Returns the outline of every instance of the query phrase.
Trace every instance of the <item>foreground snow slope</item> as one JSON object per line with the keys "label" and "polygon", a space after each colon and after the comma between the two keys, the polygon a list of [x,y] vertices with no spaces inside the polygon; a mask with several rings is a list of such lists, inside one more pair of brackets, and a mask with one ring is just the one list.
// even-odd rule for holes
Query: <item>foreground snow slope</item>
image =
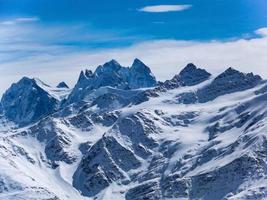
{"label": "foreground snow slope", "polygon": [[203,199],[207,200],[222,199],[262,199],[267,198],[267,168],[266,164],[267,142],[266,135],[267,115],[267,85],[260,77],[252,74],[244,74],[230,68],[217,77],[213,77],[208,73],[198,69],[190,64],[178,75],[154,88],[121,90],[121,88],[102,87],[82,95],[83,100],[61,107],[37,121],[23,126],[19,126],[4,115],[1,116],[0,159],[0,199],[58,199],[63,200],[72,199],[125,199],[129,200],[154,199]]}

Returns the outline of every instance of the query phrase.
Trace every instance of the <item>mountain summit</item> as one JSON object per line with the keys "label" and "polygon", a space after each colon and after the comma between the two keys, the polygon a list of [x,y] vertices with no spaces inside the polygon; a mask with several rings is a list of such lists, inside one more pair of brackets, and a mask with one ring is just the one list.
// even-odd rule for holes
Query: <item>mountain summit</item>
{"label": "mountain summit", "polygon": [[193,63],[189,63],[185,68],[181,70],[181,72],[177,75],[176,75],[170,80],[165,81],[163,84],[164,87],[168,89],[172,89],[177,88],[181,86],[191,86],[196,85],[208,79],[208,78],[212,75],[205,70],[200,68],[197,68]]}
{"label": "mountain summit", "polygon": [[69,88],[69,87],[65,82],[61,82],[55,87],[60,88]]}
{"label": "mountain summit", "polygon": [[142,88],[151,87],[155,86],[157,82],[155,77],[148,66],[146,66],[143,62],[138,59],[135,59],[129,71],[129,76],[127,79],[127,83],[128,81],[129,88],[133,89]]}
{"label": "mountain summit", "polygon": [[82,71],[78,80],[74,88],[67,101],[67,103],[72,103],[76,101],[80,101],[86,98],[86,96],[90,94],[93,90],[103,87],[112,87],[120,89],[135,89],[147,87],[151,87],[156,86],[157,82],[155,77],[152,73],[150,69],[144,63],[137,59],[135,59],[131,67],[122,67],[116,60],[112,60],[104,64],[97,67],[94,73],[89,70]]}
{"label": "mountain summit", "polygon": [[12,85],[3,95],[1,101],[2,107],[3,105],[3,110],[7,118],[17,123],[22,124],[26,124],[34,122],[47,115],[53,113],[56,109],[57,105],[59,101],[51,95],[49,93],[45,88],[50,87],[37,79],[31,79],[24,76],[20,81]]}

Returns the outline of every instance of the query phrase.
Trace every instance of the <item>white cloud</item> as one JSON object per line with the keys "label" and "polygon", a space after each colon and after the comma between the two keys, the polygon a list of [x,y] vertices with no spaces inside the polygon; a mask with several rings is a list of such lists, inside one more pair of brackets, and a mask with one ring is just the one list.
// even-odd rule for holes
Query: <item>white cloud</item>
{"label": "white cloud", "polygon": [[39,18],[37,17],[20,17],[22,18],[17,18],[10,20],[3,21],[1,22],[0,20],[0,25],[13,25],[23,23],[27,23],[39,21]]}
{"label": "white cloud", "polygon": [[[122,30],[119,34],[108,31],[104,31],[100,32],[85,25],[80,24],[72,25],[48,25],[44,26],[38,23],[15,23],[12,25],[0,24],[0,63],[16,60],[17,61],[30,59],[36,56],[66,54],[70,52],[79,51],[79,45],[81,45],[83,49],[90,47],[90,45],[94,47],[98,44],[109,43],[109,44],[125,42],[137,39],[134,37],[128,36],[124,36]],[[22,21],[24,22],[31,20],[27,18],[17,18],[17,21]]]}
{"label": "white cloud", "polygon": [[148,6],[138,9],[138,11],[145,12],[150,12],[154,13],[163,12],[168,12],[181,11],[186,10],[192,7],[192,5],[155,5],[153,6]]}
{"label": "white cloud", "polygon": [[[145,62],[152,70],[158,79],[163,80],[171,78],[174,74],[178,73],[187,63],[192,62],[198,66],[206,69],[215,75],[223,71],[230,66],[245,72],[253,72],[259,74],[267,79],[267,58],[266,54],[267,48],[267,36],[262,35],[262,37],[256,38],[240,39],[232,41],[208,41],[204,42],[192,41],[168,40],[161,40],[142,42],[128,47],[108,49],[98,49],[83,51],[77,51],[77,49],[68,49],[67,51],[65,46],[50,45],[37,42],[32,44],[25,40],[21,43],[16,41],[12,46],[9,41],[8,45],[1,45],[1,39],[7,34],[12,35],[13,31],[21,33],[26,31],[23,29],[11,29],[7,32],[0,34],[0,95],[14,82],[23,76],[38,77],[49,84],[56,85],[59,81],[64,80],[71,85],[74,85],[77,80],[80,70],[87,68],[94,70],[96,66],[112,59],[117,59],[123,66],[129,66],[135,57],[139,58]],[[29,52],[33,51],[33,54],[28,55],[19,59],[11,58],[6,61],[2,60],[8,56],[9,50],[11,55],[18,50],[25,53],[25,49]],[[46,27],[47,33],[52,31]]]}
{"label": "white cloud", "polygon": [[255,31],[256,34],[260,36],[267,36],[267,27],[263,27],[265,28],[261,28]]}

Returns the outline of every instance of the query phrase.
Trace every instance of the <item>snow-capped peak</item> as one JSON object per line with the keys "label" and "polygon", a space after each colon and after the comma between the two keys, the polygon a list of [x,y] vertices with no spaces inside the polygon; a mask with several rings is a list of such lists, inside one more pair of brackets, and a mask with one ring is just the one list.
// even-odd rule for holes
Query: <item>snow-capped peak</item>
{"label": "snow-capped peak", "polygon": [[3,94],[1,101],[3,108],[6,117],[15,122],[21,124],[26,124],[34,122],[47,115],[50,114],[56,110],[57,105],[59,101],[51,95],[50,96],[49,92],[45,89],[50,87],[38,79],[31,79],[24,76],[21,80],[14,84]]}
{"label": "snow-capped peak", "polygon": [[111,87],[121,89],[134,89],[151,87],[156,86],[157,82],[155,77],[147,66],[136,58],[131,67],[122,67],[116,60],[112,60],[104,64],[97,67],[94,73],[88,70],[84,72],[82,71],[78,80],[75,86],[66,103],[68,104],[79,101],[83,100],[94,90],[103,87]]}

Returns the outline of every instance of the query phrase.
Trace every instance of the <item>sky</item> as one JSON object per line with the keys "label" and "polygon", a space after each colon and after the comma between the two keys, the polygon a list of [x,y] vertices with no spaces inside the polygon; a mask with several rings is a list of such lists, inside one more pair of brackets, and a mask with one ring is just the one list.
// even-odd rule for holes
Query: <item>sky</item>
{"label": "sky", "polygon": [[0,95],[14,82],[19,80],[22,76],[37,77],[49,84],[54,85],[63,80],[72,86],[76,83],[80,71],[84,69],[94,69],[98,65],[113,59],[126,66],[130,65],[134,58],[139,58],[150,67],[159,80],[169,79],[189,62],[194,62],[197,66],[205,68],[216,75],[231,66],[245,72],[253,71],[267,79],[267,0],[149,0],[31,0],[0,0]]}

